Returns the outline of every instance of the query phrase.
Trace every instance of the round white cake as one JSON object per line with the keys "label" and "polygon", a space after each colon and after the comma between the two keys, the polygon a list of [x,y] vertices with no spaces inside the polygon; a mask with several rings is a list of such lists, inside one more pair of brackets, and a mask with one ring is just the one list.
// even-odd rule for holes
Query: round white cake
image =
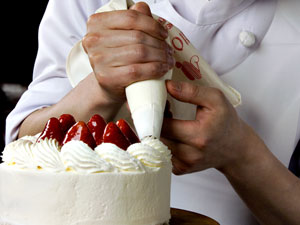
{"label": "round white cake", "polygon": [[4,162],[0,166],[0,224],[27,225],[56,225],[60,224],[69,225],[154,225],[168,223],[170,215],[171,154],[167,147],[157,139],[151,138],[146,138],[140,143],[130,145],[126,152],[112,143],[102,143],[93,150],[85,142],[73,140],[60,147],[55,139],[47,139],[36,142],[36,137],[24,137],[6,146],[4,150],[2,158]]}

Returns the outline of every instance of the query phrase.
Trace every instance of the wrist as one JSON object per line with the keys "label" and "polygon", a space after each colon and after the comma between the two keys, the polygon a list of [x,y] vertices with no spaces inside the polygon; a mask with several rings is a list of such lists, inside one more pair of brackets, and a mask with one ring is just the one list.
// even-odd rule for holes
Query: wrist
{"label": "wrist", "polygon": [[91,97],[92,99],[90,111],[95,112],[93,113],[98,113],[107,120],[112,120],[113,118],[117,113],[125,102],[125,98],[115,96],[111,94],[104,88],[99,84],[93,73],[92,72],[89,76],[90,82],[94,84],[92,92],[94,96]]}
{"label": "wrist", "polygon": [[263,166],[269,158],[270,153],[268,149],[264,143],[253,130],[253,129],[243,122],[242,126],[244,127],[243,130],[244,134],[242,139],[240,141],[241,143],[233,153],[235,155],[231,161],[223,167],[218,170],[223,173],[226,177],[239,178],[248,174],[252,174],[259,167]]}
{"label": "wrist", "polygon": [[111,99],[107,94],[101,87],[95,77],[93,73],[91,73],[84,79],[63,99],[61,103],[56,106],[59,107],[58,105],[65,109],[64,112],[70,112],[79,120],[88,121],[90,117],[96,114],[100,114],[105,120],[110,121],[117,113],[123,104],[124,102],[122,99],[118,101],[115,99]]}

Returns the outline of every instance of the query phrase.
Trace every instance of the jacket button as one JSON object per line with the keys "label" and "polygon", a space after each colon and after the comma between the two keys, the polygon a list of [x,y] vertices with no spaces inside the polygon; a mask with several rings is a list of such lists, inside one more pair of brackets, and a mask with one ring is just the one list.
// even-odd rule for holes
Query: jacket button
{"label": "jacket button", "polygon": [[248,31],[242,31],[241,33],[240,31],[239,37],[240,43],[244,46],[248,48],[254,45],[256,40],[255,36],[252,32]]}

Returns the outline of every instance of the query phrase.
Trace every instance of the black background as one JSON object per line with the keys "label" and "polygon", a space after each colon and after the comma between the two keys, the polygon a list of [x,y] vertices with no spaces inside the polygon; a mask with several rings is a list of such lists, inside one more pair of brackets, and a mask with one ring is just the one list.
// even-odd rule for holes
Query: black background
{"label": "black background", "polygon": [[[1,15],[2,39],[1,43],[2,45],[1,51],[2,57],[0,81],[0,87],[6,83],[20,84],[26,88],[31,81],[32,77],[32,73],[38,47],[38,28],[48,2],[48,0],[35,0],[33,1],[5,1],[1,2],[1,7],[2,11]],[[14,107],[17,100],[11,101],[0,88],[0,126],[1,130],[0,145],[0,153],[4,147],[4,141],[5,119],[7,115]]]}
{"label": "black background", "polygon": [[2,8],[2,42],[5,48],[4,65],[7,69],[5,73],[1,75],[1,82],[6,82],[19,83],[27,85],[31,80],[33,66],[38,46],[38,27],[48,2],[47,0],[36,0],[34,1],[5,1],[4,6],[0,7]]}

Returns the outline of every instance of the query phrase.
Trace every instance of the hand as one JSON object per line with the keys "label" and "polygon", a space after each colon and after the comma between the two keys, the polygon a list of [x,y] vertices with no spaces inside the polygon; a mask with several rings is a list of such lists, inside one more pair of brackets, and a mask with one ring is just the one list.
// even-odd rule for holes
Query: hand
{"label": "hand", "polygon": [[170,68],[174,66],[173,51],[171,47],[164,41],[167,36],[167,31],[156,21],[152,18],[150,10],[147,4],[143,3],[137,3],[129,10],[124,10],[100,13],[96,13],[89,18],[87,25],[87,33],[83,39],[83,46],[89,57],[92,68],[101,88],[105,90],[106,95],[113,101],[118,101],[125,100],[124,88],[134,82],[143,80],[159,78],[165,74]]}
{"label": "hand", "polygon": [[247,147],[251,144],[255,144],[259,139],[254,133],[238,116],[235,110],[223,94],[222,92],[217,89],[213,88],[198,86],[188,83],[167,81],[166,85],[169,93],[177,100],[194,104],[198,106],[195,120],[188,121],[172,119],[165,119],[162,131],[162,141],[169,146],[172,152],[173,172],[176,174],[181,174],[204,170],[212,167],[221,170],[227,169],[232,166],[238,166],[238,164],[243,163],[248,159],[250,155],[247,151]]}

